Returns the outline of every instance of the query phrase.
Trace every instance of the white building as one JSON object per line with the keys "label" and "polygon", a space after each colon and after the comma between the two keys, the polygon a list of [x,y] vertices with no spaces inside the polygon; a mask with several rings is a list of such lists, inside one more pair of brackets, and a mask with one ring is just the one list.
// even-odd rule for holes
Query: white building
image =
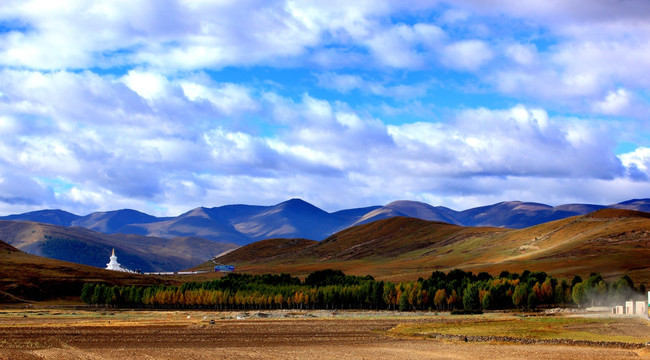
{"label": "white building", "polygon": [[612,314],[625,315],[635,315],[650,318],[650,291],[648,291],[648,301],[637,301],[629,300],[631,301],[626,301],[624,306],[616,306],[612,307]]}
{"label": "white building", "polygon": [[626,301],[625,304],[625,314],[630,315],[634,314],[634,301]]}
{"label": "white building", "polygon": [[647,311],[647,303],[644,301],[636,301],[635,304],[635,314],[641,316],[646,315]]}
{"label": "white building", "polygon": [[109,270],[126,272],[133,273],[133,271],[123,268],[121,266],[117,261],[117,256],[115,255],[115,251],[113,247],[112,254],[110,257],[110,262],[107,264],[106,269]]}

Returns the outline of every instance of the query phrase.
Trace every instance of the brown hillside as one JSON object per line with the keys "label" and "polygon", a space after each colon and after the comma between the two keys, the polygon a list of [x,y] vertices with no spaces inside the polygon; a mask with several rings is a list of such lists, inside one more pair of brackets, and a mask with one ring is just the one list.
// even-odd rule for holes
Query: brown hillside
{"label": "brown hillside", "polygon": [[98,282],[116,285],[148,285],[162,283],[172,283],[171,279],[104,270],[99,268],[50,259],[28,254],[14,248],[0,240],[0,302],[33,301],[71,297],[79,298],[84,282]]}
{"label": "brown hillside", "polygon": [[626,218],[635,217],[646,218],[650,218],[650,213],[640,211],[621,209],[614,209],[609,208],[605,209],[600,209],[585,216],[591,218],[609,219],[616,218]]}
{"label": "brown hillside", "polygon": [[503,231],[499,229],[477,228],[467,228],[446,223],[401,217],[395,217],[349,228],[329,237],[316,245],[305,249],[296,255],[300,256],[317,258],[321,261],[326,260],[357,260],[367,258],[391,258],[414,251],[425,248],[449,245],[461,241],[478,233],[482,234]]}
{"label": "brown hillside", "polygon": [[257,261],[268,261],[275,257],[281,257],[286,255],[295,253],[307,247],[312,246],[319,243],[317,241],[302,239],[266,239],[239,248],[219,257],[219,262],[226,264],[247,262],[254,263]]}
{"label": "brown hillside", "polygon": [[[628,274],[636,281],[650,283],[650,220],[649,214],[632,211],[607,209],[581,216],[551,222],[519,230],[487,228],[470,228],[409,218],[393,218],[362,225],[342,231],[319,243],[296,252],[272,253],[265,258],[257,258],[254,263],[250,261],[233,261],[239,271],[256,273],[273,272],[285,272],[303,276],[312,271],[327,268],[336,268],[351,274],[360,275],[370,274],[379,279],[398,280],[429,276],[432,270],[450,270],[456,268],[497,273],[503,270],[520,272],[525,269],[546,271],[557,276],[568,277],[575,275],[587,276],[592,272],[599,272],[606,276],[614,277]],[[247,251],[245,246],[240,251]]]}
{"label": "brown hillside", "polygon": [[19,251],[19,250],[12,246],[1,240],[0,241],[0,251],[7,251],[12,252]]}

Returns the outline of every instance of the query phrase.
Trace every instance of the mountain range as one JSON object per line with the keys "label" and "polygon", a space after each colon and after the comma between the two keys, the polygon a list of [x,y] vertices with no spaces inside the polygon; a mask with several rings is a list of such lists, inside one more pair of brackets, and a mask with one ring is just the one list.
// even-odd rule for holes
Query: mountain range
{"label": "mountain range", "polygon": [[[104,234],[79,227],[65,227],[28,221],[0,221],[0,238],[9,238],[15,247],[0,240],[0,303],[54,298],[77,297],[84,282],[99,282],[119,285],[168,284],[214,278],[214,273],[195,275],[158,277],[111,271],[78,264],[81,257],[98,255],[99,267],[103,267],[112,246],[116,248],[121,263],[128,264],[136,258],[159,265],[170,260],[196,264],[205,261],[194,270],[211,270],[215,262],[235,265],[238,272],[253,273],[287,273],[301,277],[317,270],[338,269],[352,275],[371,275],[380,280],[400,281],[429,276],[433,270],[447,271],[458,268],[475,272],[484,271],[495,274],[505,271],[544,271],[557,277],[569,280],[576,274],[584,277],[596,271],[608,279],[615,279],[624,274],[629,275],[635,283],[648,283],[650,279],[650,213],[617,209],[601,209],[588,214],[549,222],[522,229],[511,229],[491,227],[466,227],[443,222],[396,216],[354,226],[336,233],[321,241],[279,238],[262,240],[234,249],[235,245],[225,245],[230,249],[208,262],[210,251],[220,251],[223,244],[200,238],[182,238],[166,239],[133,235]],[[51,256],[70,256],[76,264],[25,253],[16,247]]]}
{"label": "mountain range", "polygon": [[610,205],[570,204],[555,206],[529,202],[511,201],[459,211],[415,201],[398,201],[382,206],[348,209],[330,213],[299,199],[292,199],[272,206],[230,205],[209,208],[199,207],[175,217],[157,217],[134,210],[127,209],[104,212],[97,212],[82,216],[59,210],[43,210],[0,217],[0,220],[30,221],[66,227],[79,227],[107,234],[128,234],[160,238],[201,238],[219,242],[243,245],[268,238],[299,238],[315,240],[322,240],[333,234],[350,227],[392,217],[408,217],[431,221],[439,221],[460,226],[484,226],[520,229],[573,216],[582,215],[604,208],[625,209],[650,212],[650,199],[636,199]]}

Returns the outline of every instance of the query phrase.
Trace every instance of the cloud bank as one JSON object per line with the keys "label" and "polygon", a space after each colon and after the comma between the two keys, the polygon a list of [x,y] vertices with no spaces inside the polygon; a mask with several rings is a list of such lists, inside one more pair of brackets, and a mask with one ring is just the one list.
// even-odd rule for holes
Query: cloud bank
{"label": "cloud bank", "polygon": [[645,71],[650,65],[650,5],[643,1],[596,1],[588,7],[558,1],[518,4],[507,2],[258,2],[69,2],[55,6],[45,1],[9,1],[0,8],[0,213],[12,213],[48,207],[82,213],[128,207],[160,215],[175,215],[196,206],[213,206],[231,203],[271,204],[297,196],[329,210],[386,203],[398,199],[413,199],[460,209],[505,200],[611,203],[650,194],[650,124],[647,120],[650,84]]}

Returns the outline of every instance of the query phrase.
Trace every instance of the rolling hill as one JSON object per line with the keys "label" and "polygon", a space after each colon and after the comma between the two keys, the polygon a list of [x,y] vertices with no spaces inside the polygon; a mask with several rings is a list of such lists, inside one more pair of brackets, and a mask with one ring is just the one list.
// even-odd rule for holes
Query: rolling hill
{"label": "rolling hill", "polygon": [[106,264],[113,248],[116,250],[119,262],[125,267],[131,269],[139,269],[143,271],[175,271],[193,266],[207,260],[213,256],[237,247],[233,244],[221,243],[194,237],[158,238],[135,235],[111,234],[105,234],[78,227],[65,227],[26,221],[0,221],[0,239],[4,239],[7,243],[19,249],[31,254],[103,268]]}
{"label": "rolling hill", "polygon": [[[554,221],[522,229],[508,229],[489,227],[466,227],[411,218],[397,217],[360,225],[339,232],[320,242],[302,244],[291,251],[281,251],[282,247],[295,240],[273,240],[273,248],[262,242],[250,244],[217,258],[219,262],[236,265],[238,271],[254,273],[281,272],[304,275],[318,269],[333,268],[357,275],[371,274],[379,279],[399,280],[426,277],[434,270],[450,270],[455,268],[496,273],[504,270],[521,272],[525,269],[545,271],[560,277],[578,275],[587,276],[592,272],[600,272],[606,276],[620,276],[627,273],[636,281],[650,283],[650,213],[629,210],[602,209],[588,214]],[[265,254],[251,258],[250,253]],[[198,268],[210,266],[206,263]]]}
{"label": "rolling hill", "polygon": [[14,220],[33,221],[69,227],[75,226],[110,234],[130,234],[165,238],[184,237],[198,237],[220,242],[226,242],[241,245],[268,238],[302,238],[314,240],[322,240],[346,228],[394,217],[410,217],[465,226],[494,227],[521,229],[548,222],[585,214],[605,208],[627,209],[641,211],[650,211],[650,199],[634,199],[611,205],[569,204],[554,206],[529,202],[511,201],[459,211],[414,201],[396,201],[386,205],[344,210],[330,213],[299,199],[293,199],[271,206],[231,205],[210,208],[198,207],[176,217],[159,218],[130,209],[93,213],[82,217],[60,210],[45,210],[1,217],[0,220]]}
{"label": "rolling hill", "polygon": [[104,270],[95,267],[71,263],[42,257],[25,253],[0,240],[0,271],[2,275],[0,279],[0,303],[30,301],[38,301],[71,297],[78,298],[84,283],[89,282],[96,282],[117,285],[138,285],[171,284],[178,280],[171,278],[164,278]]}

